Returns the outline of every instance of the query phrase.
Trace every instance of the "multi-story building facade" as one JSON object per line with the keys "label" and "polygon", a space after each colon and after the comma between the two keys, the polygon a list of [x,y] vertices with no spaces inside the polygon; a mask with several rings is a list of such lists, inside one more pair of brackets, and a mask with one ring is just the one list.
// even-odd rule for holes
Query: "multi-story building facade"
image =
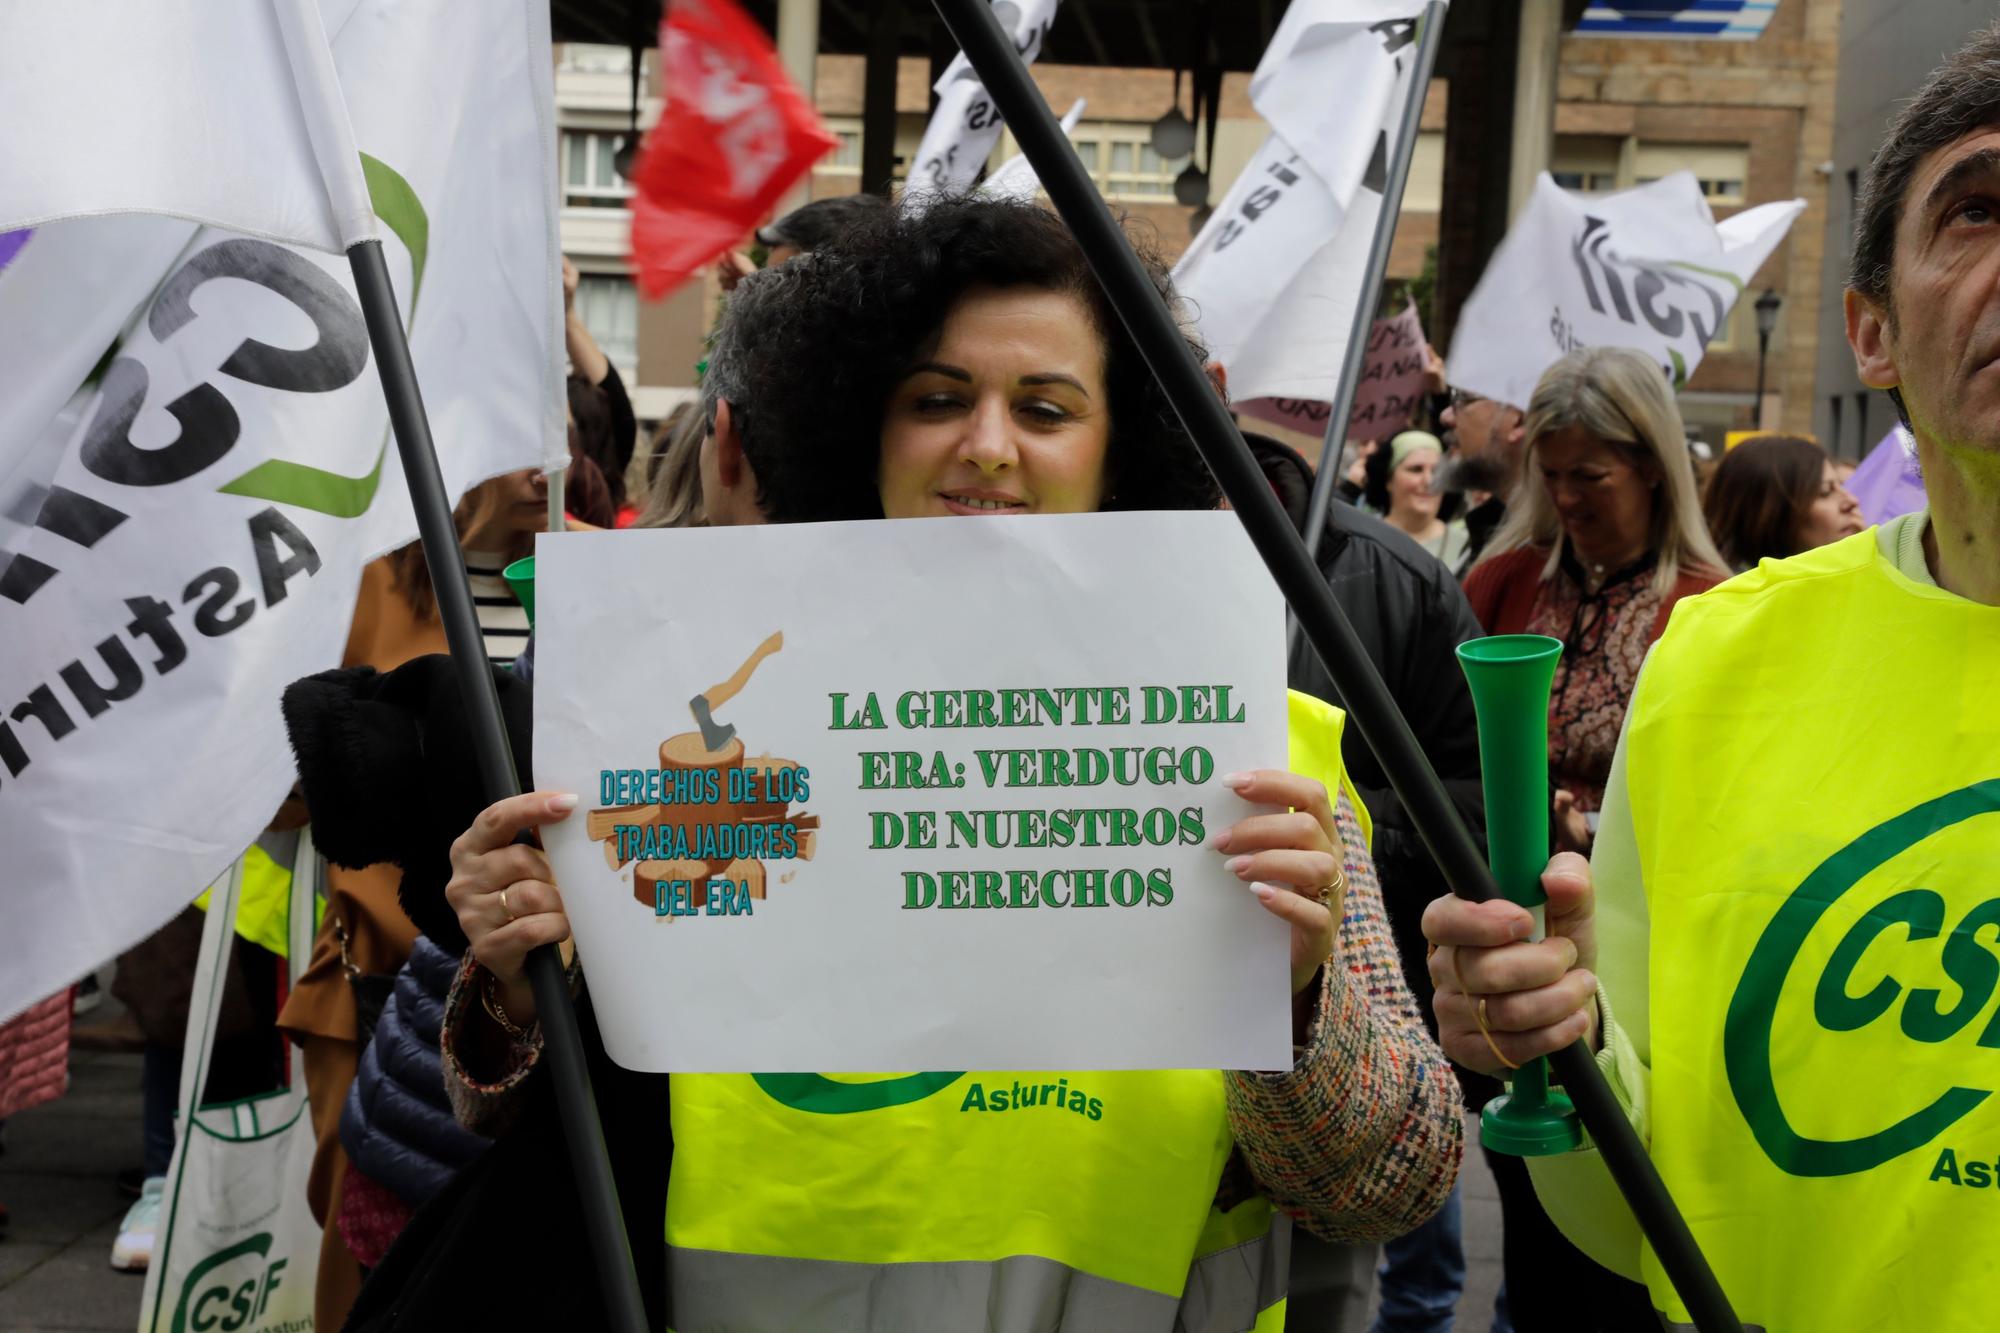
{"label": "multi-story building facade", "polygon": [[1857,197],[1862,176],[1899,104],[1908,99],[1944,56],[1993,19],[1992,6],[1969,3],[1910,3],[1906,0],[1846,0],[1839,33],[1838,62],[1840,96],[1827,163],[1831,198],[1825,221],[1816,376],[1811,407],[1812,431],[1841,457],[1860,458],[1889,432],[1895,421],[1894,408],[1885,395],[1860,383],[1846,339],[1840,295],[1851,256]]}
{"label": "multi-story building facade", "polygon": [[[1719,443],[1724,431],[1754,424],[1758,349],[1751,298],[1768,287],[1784,301],[1770,353],[1765,423],[1810,429],[1819,320],[1835,61],[1841,0],[1781,0],[1763,35],[1749,42],[1622,40],[1566,36],[1561,45],[1552,168],[1560,184],[1582,191],[1612,191],[1683,169],[1694,170],[1718,218],[1753,204],[1804,196],[1809,208],[1762,271],[1682,395],[1690,429]],[[611,157],[630,117],[629,62],[623,48],[568,46],[559,52],[556,84],[562,142],[563,246],[586,276],[579,296],[584,316],[630,383],[641,419],[656,420],[693,393],[695,364],[718,298],[713,282],[693,283],[661,304],[640,303],[624,275],[626,220]],[[1173,183],[1189,159],[1163,160],[1150,147],[1150,127],[1174,102],[1175,78],[1168,70],[1037,65],[1033,76],[1059,113],[1081,98],[1088,106],[1072,140],[1104,193],[1171,259],[1185,249],[1195,208],[1174,202]],[[1440,79],[1429,92],[1390,265],[1391,281],[1417,279],[1439,238],[1439,214],[1452,174],[1444,146],[1450,87]],[[815,198],[860,189],[864,59],[858,56],[820,56],[814,101],[841,144],[811,174]],[[1225,76],[1211,155],[1202,141],[1194,158],[1210,175],[1210,200],[1219,200],[1267,133],[1248,101],[1248,74]],[[930,62],[906,56],[897,70],[896,172],[899,177],[921,138],[929,110]],[[658,115],[650,78],[640,123]],[[991,165],[1017,151],[1004,134]]]}
{"label": "multi-story building facade", "polygon": [[1718,445],[1724,432],[1760,424],[1755,396],[1759,354],[1753,299],[1767,289],[1783,301],[1769,349],[1762,425],[1777,430],[1810,431],[1822,301],[1830,299],[1821,282],[1841,0],[1780,0],[1761,36],[1749,41],[1617,40],[1569,35],[1562,40],[1552,169],[1559,182],[1579,190],[1619,190],[1684,168],[1694,171],[1718,219],[1753,204],[1802,197],[1807,208],[1748,288],[1680,398],[1690,430]]}

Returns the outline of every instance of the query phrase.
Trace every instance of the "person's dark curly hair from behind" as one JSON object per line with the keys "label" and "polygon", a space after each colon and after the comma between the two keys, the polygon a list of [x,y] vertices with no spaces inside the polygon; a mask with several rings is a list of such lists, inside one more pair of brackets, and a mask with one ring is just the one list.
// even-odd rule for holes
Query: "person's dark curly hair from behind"
{"label": "person's dark curly hair from behind", "polygon": [[[1199,454],[1088,269],[1083,253],[1057,215],[1031,204],[956,198],[937,203],[918,214],[891,213],[849,231],[830,245],[740,283],[711,352],[703,405],[712,425],[716,399],[728,399],[769,520],[794,521],[882,517],[877,479],[883,412],[897,384],[932,350],[954,305],[975,289],[1027,289],[1072,295],[1087,309],[1104,347],[1110,424],[1104,510],[1213,509],[1221,497]],[[1170,304],[1176,301],[1165,266],[1141,246],[1141,259]],[[1190,335],[1198,359],[1206,353]]]}

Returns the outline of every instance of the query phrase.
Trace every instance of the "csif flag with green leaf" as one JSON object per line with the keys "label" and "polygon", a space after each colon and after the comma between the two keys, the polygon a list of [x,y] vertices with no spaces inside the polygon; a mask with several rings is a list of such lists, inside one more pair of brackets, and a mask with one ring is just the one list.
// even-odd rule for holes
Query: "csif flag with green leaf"
{"label": "csif flag with green leaf", "polygon": [[[0,108],[15,131],[0,149],[0,180],[53,182],[46,201],[10,191],[0,225],[33,225],[0,275],[0,351],[23,390],[0,415],[0,666],[0,839],[10,862],[0,892],[11,926],[0,946],[0,1019],[148,934],[198,894],[267,823],[294,778],[277,702],[286,683],[341,661],[363,564],[416,535],[366,326],[342,246],[369,231],[381,238],[449,491],[564,457],[561,328],[548,11],[542,0],[203,0],[107,17],[90,7],[37,7],[0,51]],[[70,155],[123,163],[126,145],[78,141],[56,117],[70,81],[125,109],[106,122],[146,125],[144,159],[92,174],[60,171],[37,156]],[[300,127],[298,80],[333,77],[345,103],[360,170],[321,172],[350,127]],[[283,23],[304,23],[328,60],[315,70]],[[233,126],[264,147],[250,170],[234,160]]]}

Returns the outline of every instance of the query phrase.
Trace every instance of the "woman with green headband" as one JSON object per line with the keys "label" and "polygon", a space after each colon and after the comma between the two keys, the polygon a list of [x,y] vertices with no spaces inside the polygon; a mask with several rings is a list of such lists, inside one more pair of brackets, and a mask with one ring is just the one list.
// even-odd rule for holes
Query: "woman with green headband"
{"label": "woman with green headband", "polygon": [[1470,541],[1463,521],[1443,518],[1444,496],[1434,488],[1444,448],[1436,435],[1420,430],[1406,430],[1393,437],[1385,448],[1378,449],[1368,460],[1364,494],[1366,505],[1440,559],[1448,567],[1456,569]]}

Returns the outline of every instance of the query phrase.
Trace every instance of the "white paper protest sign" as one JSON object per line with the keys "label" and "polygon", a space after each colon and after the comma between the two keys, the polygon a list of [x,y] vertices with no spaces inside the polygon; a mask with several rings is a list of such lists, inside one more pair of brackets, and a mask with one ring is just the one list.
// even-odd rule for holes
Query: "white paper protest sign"
{"label": "white paper protest sign", "polygon": [[[1426,347],[1420,316],[1412,302],[1399,314],[1373,322],[1344,439],[1383,440],[1406,428],[1424,390]],[[1304,433],[1323,435],[1331,407],[1327,402],[1286,398],[1260,398],[1231,404],[1237,412]]]}
{"label": "white paper protest sign", "polygon": [[1541,374],[1565,354],[1583,347],[1614,346],[1636,348],[1656,360],[1678,389],[1684,385],[1747,285],[1806,205],[1798,199],[1750,208],[1716,224],[1693,174],[1681,171],[1635,189],[1600,198],[1566,193],[1544,172],[1528,205],[1502,242],[1460,314],[1447,370],[1451,384],[1518,406],[1526,405]]}
{"label": "white paper protest sign", "polygon": [[609,1054],[627,1068],[679,1072],[1290,1067],[1288,933],[1226,869],[1207,837],[1253,811],[1220,778],[1286,762],[1283,603],[1231,514],[1133,513],[543,536],[538,545],[535,785],[579,793],[579,813],[543,829]]}

